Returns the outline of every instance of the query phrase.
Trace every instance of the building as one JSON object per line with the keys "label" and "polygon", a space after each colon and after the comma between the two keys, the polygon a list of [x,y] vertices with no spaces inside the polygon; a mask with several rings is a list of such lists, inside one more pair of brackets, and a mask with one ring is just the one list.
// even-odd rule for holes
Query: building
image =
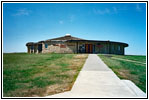
{"label": "building", "polygon": [[26,45],[27,47],[28,53],[53,53],[51,52],[58,53],[93,53],[110,54],[115,54],[124,55],[125,49],[124,51],[125,47],[128,47],[128,44],[119,42],[107,41],[91,40],[87,40],[71,36],[70,34],[66,34],[65,36],[56,38],[50,39],[44,41],[40,41],[36,43],[32,42],[28,42]]}

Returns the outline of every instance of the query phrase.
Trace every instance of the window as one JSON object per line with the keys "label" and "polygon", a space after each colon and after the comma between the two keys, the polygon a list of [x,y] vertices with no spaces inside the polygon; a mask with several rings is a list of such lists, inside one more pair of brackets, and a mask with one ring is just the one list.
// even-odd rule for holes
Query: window
{"label": "window", "polygon": [[45,44],[45,48],[48,48],[48,44],[46,42]]}
{"label": "window", "polygon": [[97,45],[100,45],[100,43],[97,43]]}
{"label": "window", "polygon": [[114,51],[114,45],[112,45],[112,51]]}
{"label": "window", "polygon": [[118,46],[118,51],[120,51],[120,46]]}

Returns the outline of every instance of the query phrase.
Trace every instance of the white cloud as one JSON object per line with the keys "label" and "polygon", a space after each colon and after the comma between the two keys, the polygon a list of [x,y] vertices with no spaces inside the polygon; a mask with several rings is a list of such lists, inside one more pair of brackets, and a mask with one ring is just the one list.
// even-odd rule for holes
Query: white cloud
{"label": "white cloud", "polygon": [[104,15],[105,14],[114,14],[118,13],[118,11],[117,7],[113,7],[111,8],[106,8],[102,10],[100,9],[93,9],[93,12],[96,14]]}
{"label": "white cloud", "polygon": [[114,13],[118,13],[118,11],[116,7],[113,7],[113,9]]}
{"label": "white cloud", "polygon": [[59,24],[63,24],[65,22],[61,20],[60,19]]}
{"label": "white cloud", "polygon": [[72,22],[75,20],[75,17],[76,16],[72,15],[69,17],[69,21]]}
{"label": "white cloud", "polygon": [[24,9],[20,9],[18,10],[17,10],[15,14],[12,15],[15,16],[19,16],[24,15],[28,16],[31,12],[31,10]]}
{"label": "white cloud", "polygon": [[103,9],[98,9],[94,8],[93,11],[94,14],[104,15],[109,14],[119,14],[117,13],[127,11],[131,9],[135,10],[139,12],[140,12],[144,9],[139,5],[141,4],[137,3],[136,4],[134,8],[131,7],[131,8],[125,5],[121,7],[118,7],[114,6],[110,8],[111,7]]}
{"label": "white cloud", "polygon": [[139,4],[136,4],[136,10],[138,11],[142,11],[142,10]]}
{"label": "white cloud", "polygon": [[110,9],[107,8],[103,10],[97,9],[93,9],[93,11],[95,14],[99,14],[103,15],[106,14],[110,14]]}

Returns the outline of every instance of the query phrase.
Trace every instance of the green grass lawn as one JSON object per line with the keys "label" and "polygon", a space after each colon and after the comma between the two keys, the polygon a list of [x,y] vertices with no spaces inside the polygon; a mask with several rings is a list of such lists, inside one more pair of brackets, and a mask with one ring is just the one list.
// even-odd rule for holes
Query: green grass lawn
{"label": "green grass lawn", "polygon": [[129,56],[124,55],[126,56],[120,55],[103,55],[99,54],[99,56],[105,63],[109,67],[116,73],[119,78],[123,79],[127,79],[133,81],[139,88],[145,92],[146,92],[146,65],[144,64],[140,64],[139,62],[139,64],[135,62],[131,62],[123,60],[114,59],[115,57],[118,58],[126,59],[134,61],[136,61],[144,63],[146,62],[146,56],[135,56],[127,55]]}
{"label": "green grass lawn", "polygon": [[131,55],[124,56],[120,55],[112,55],[112,57],[120,58],[129,60],[136,61],[144,63],[146,63],[146,57],[145,56]]}
{"label": "green grass lawn", "polygon": [[85,61],[87,57],[87,55],[69,54],[36,54],[16,53],[4,53],[3,56],[3,96],[6,97],[17,97],[40,96],[44,96],[62,92],[70,90],[75,80]]}

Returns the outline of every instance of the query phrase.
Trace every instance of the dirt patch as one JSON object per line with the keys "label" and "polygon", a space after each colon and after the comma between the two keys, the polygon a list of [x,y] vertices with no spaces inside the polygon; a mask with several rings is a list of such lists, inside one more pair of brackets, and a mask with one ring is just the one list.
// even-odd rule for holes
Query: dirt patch
{"label": "dirt patch", "polygon": [[54,94],[59,93],[66,91],[69,91],[71,88],[70,84],[55,84],[53,85],[52,85],[48,87],[47,88],[46,93],[43,95],[45,96]]}
{"label": "dirt patch", "polygon": [[39,95],[45,92],[45,89],[43,88],[33,88],[31,89],[27,89],[21,90],[23,89],[17,89],[14,91],[9,92],[7,95],[7,96],[12,97],[39,97],[43,95]]}
{"label": "dirt patch", "polygon": [[74,58],[78,59],[82,59],[87,57],[87,54],[79,54],[74,57]]}
{"label": "dirt patch", "polygon": [[123,70],[125,69],[121,70],[118,70],[118,72],[123,78],[127,78],[130,74],[129,75],[130,71],[128,70]]}
{"label": "dirt patch", "polygon": [[138,77],[139,76],[134,75],[133,76],[129,70],[122,69],[124,70],[119,70],[117,71],[121,78],[124,79],[129,79],[127,80],[135,79],[136,82],[139,82]]}
{"label": "dirt patch", "polygon": [[106,54],[106,55],[103,56],[110,57],[110,58],[114,56],[110,55]]}

